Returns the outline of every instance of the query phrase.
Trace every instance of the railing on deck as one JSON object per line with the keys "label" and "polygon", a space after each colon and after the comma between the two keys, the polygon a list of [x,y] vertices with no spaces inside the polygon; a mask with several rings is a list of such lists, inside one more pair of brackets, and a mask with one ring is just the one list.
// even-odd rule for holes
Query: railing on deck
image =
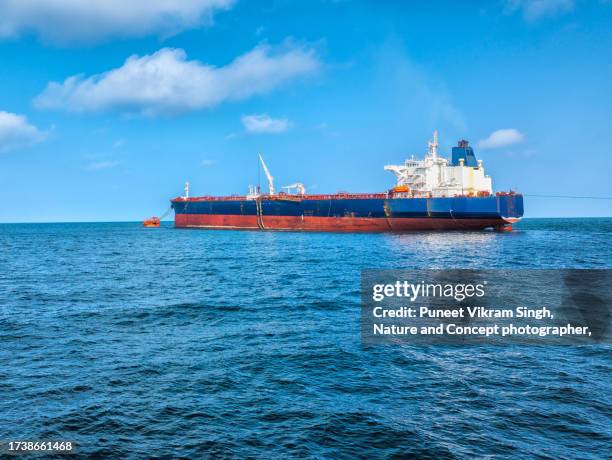
{"label": "railing on deck", "polygon": [[[289,200],[293,201],[302,200],[319,200],[342,199],[385,199],[390,195],[386,193],[337,193],[335,194],[317,194],[297,195],[289,194],[267,195],[260,195],[259,198],[267,200],[272,200],[285,201]],[[190,197],[186,199],[183,197],[178,197],[171,200],[179,202],[184,201],[192,202],[199,201],[236,201],[253,200],[244,195],[232,195],[230,196],[208,196]]]}
{"label": "railing on deck", "polygon": [[[410,196],[404,193],[393,194],[393,192],[383,193],[346,193],[342,192],[334,194],[317,194],[297,195],[289,194],[267,195],[260,195],[258,198],[270,201],[291,201],[314,200],[360,199],[384,199],[396,197],[399,198],[431,198],[431,195],[419,196]],[[174,202],[222,201],[237,201],[254,200],[254,198],[243,195],[232,195],[230,196],[206,196],[190,197],[186,199],[183,197],[176,197],[170,201]],[[520,196],[521,194],[511,191],[509,192],[497,192],[494,196]],[[478,195],[454,195],[454,197],[489,197],[494,195],[482,193]]]}

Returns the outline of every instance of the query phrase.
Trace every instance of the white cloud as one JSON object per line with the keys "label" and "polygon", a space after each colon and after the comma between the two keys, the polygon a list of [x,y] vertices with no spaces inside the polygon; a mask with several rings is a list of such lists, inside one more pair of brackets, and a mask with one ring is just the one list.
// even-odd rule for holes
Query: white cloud
{"label": "white cloud", "polygon": [[204,167],[212,166],[216,164],[217,162],[216,160],[210,159],[205,159],[201,161],[200,165]]}
{"label": "white cloud", "polygon": [[101,162],[97,162],[89,164],[86,169],[90,171],[92,171],[106,169],[112,168],[117,166],[121,163],[117,161],[103,161]]}
{"label": "white cloud", "polygon": [[574,7],[574,0],[506,0],[506,8],[508,12],[514,12],[518,10],[522,11],[523,16],[526,20],[531,22],[536,21],[547,16],[553,16],[571,11]]}
{"label": "white cloud", "polygon": [[250,133],[281,133],[286,131],[292,124],[286,119],[276,119],[272,118],[266,114],[256,114],[254,115],[243,115],[241,118],[242,123],[246,131]]}
{"label": "white cloud", "polygon": [[245,99],[258,94],[266,93],[291,79],[315,72],[321,65],[313,50],[287,43],[277,49],[267,45],[260,45],[223,67],[211,66],[196,60],[187,60],[186,52],[181,49],[164,48],[150,55],[129,57],[121,67],[85,78],[81,75],[71,76],[62,83],[51,82],[35,100],[35,105],[40,108],[59,108],[77,112],[115,110],[133,114],[152,115],[167,115],[212,107],[225,101]]}
{"label": "white cloud", "polygon": [[235,0],[51,0],[0,0],[0,37],[14,37],[30,32],[34,32],[41,36],[43,40],[57,43],[80,42],[93,42],[108,39],[112,37],[138,37],[153,34],[168,36],[189,28],[211,23],[213,14],[217,10],[229,9]]}
{"label": "white cloud", "polygon": [[493,132],[485,139],[479,140],[476,147],[483,149],[492,149],[504,147],[516,144],[522,142],[524,139],[524,135],[519,131],[515,129],[500,129]]}
{"label": "white cloud", "polygon": [[4,111],[0,111],[0,152],[4,152],[18,148],[27,147],[42,141],[46,138],[48,133],[40,130],[35,126],[29,123],[27,117]]}

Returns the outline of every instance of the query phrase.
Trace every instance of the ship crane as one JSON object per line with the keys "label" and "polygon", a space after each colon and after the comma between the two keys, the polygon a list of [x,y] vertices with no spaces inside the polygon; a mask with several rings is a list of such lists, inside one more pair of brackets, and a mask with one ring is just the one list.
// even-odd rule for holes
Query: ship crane
{"label": "ship crane", "polygon": [[287,189],[287,193],[289,193],[292,189],[296,190],[298,194],[302,195],[306,195],[306,190],[304,185],[303,184],[298,182],[298,183],[291,184],[287,186],[282,187],[283,189]]}
{"label": "ship crane", "polygon": [[269,194],[271,195],[275,195],[275,190],[274,185],[273,178],[268,169],[265,163],[261,154],[259,154],[259,158],[265,173],[267,177],[269,188]]}

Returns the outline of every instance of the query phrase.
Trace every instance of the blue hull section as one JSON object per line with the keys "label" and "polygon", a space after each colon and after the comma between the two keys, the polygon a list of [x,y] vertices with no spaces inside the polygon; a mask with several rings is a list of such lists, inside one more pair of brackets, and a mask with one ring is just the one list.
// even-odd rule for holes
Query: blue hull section
{"label": "blue hull section", "polygon": [[391,198],[387,199],[373,198],[358,199],[348,198],[285,200],[277,198],[271,199],[264,197],[258,200],[238,200],[234,199],[222,200],[205,200],[191,199],[187,201],[173,200],[173,206],[176,214],[219,215],[257,216],[258,212],[264,216],[359,218],[439,218],[462,219],[496,219],[512,221],[519,219],[523,216],[523,197],[519,195],[503,195],[501,196],[476,197],[426,198]]}

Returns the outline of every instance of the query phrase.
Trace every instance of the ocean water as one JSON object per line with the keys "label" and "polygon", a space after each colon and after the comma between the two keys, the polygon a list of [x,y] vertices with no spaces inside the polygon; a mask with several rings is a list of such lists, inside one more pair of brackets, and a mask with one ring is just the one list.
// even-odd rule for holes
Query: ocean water
{"label": "ocean water", "polygon": [[601,458],[612,456],[612,347],[608,345],[573,347],[527,346],[430,346],[390,345],[363,348],[360,341],[359,306],[360,269],[372,268],[612,268],[612,219],[525,219],[513,233],[316,234],[185,230],[173,229],[169,223],[158,229],[142,229],[138,223],[0,224],[0,439],[74,440],[81,454],[110,458],[174,457],[212,458],[384,458],[404,456],[462,458],[482,457]]}

